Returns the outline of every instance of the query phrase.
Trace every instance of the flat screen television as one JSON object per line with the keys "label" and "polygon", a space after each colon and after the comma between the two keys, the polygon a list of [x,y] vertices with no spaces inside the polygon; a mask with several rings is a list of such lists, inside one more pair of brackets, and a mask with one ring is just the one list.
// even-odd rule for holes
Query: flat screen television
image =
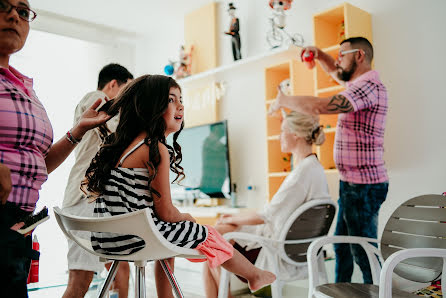
{"label": "flat screen television", "polygon": [[[227,127],[227,120],[218,122],[184,129],[179,136],[177,141],[181,147],[182,153],[182,161],[180,165],[182,166],[186,177],[178,184],[171,184],[172,199],[181,200],[200,198],[230,198],[231,184],[229,154]],[[167,144],[172,145],[173,133],[167,139]],[[170,172],[170,181],[172,182],[177,175]]]}

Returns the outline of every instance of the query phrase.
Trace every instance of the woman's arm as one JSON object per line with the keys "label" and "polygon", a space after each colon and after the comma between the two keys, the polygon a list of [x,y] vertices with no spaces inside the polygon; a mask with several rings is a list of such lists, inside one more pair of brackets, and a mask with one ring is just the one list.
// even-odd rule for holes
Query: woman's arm
{"label": "woman's arm", "polygon": [[[101,99],[98,99],[90,108],[83,113],[79,121],[70,131],[71,135],[77,140],[80,140],[87,131],[96,127],[104,123],[110,119],[110,116],[103,112],[97,112],[96,109],[99,105],[101,103]],[[46,166],[47,168],[47,172],[50,173],[58,167],[68,156],[73,150],[75,146],[64,136],[59,141],[52,145],[48,154],[45,159]]]}
{"label": "woman's arm", "polygon": [[156,176],[152,182],[152,188],[153,188],[162,195],[159,198],[157,195],[153,194],[154,205],[157,216],[162,220],[168,222],[177,222],[185,220],[191,221],[195,222],[195,220],[190,214],[186,213],[180,213],[178,209],[172,204],[170,189],[169,173],[170,169],[170,157],[167,148],[163,144],[159,143],[159,150],[161,157],[161,161],[158,167],[158,171]]}
{"label": "woman's arm", "polygon": [[245,213],[233,215],[229,215],[227,214],[223,215],[218,219],[217,224],[221,224],[242,225],[255,225],[264,224],[264,220],[255,212],[251,212],[253,213]]}

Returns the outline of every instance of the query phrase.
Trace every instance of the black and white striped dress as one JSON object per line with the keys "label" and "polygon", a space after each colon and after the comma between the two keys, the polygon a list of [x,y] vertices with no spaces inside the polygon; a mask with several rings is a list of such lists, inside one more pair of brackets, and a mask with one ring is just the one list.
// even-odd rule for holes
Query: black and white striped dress
{"label": "black and white striped dress", "polygon": [[[160,220],[155,214],[153,200],[148,188],[149,180],[149,171],[144,168],[124,168],[120,167],[125,158],[144,143],[144,140],[139,143],[122,158],[117,168],[112,170],[103,194],[97,198],[95,203],[94,214],[98,217],[114,216],[131,212],[146,208],[150,208],[153,219],[156,226],[163,236],[172,243],[178,246],[186,248],[196,248],[198,245],[206,240],[208,233],[207,227],[188,221],[184,221],[173,223]],[[91,239],[93,249],[98,252],[111,255],[127,255],[137,251],[144,247],[144,241],[139,237],[132,235],[123,235],[112,233],[106,233],[92,232]]]}

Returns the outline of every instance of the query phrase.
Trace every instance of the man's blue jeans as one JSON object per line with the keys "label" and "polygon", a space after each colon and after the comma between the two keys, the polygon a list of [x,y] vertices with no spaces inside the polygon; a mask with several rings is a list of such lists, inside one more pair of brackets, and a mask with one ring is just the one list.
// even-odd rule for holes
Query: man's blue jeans
{"label": "man's blue jeans", "polygon": [[[378,214],[381,204],[385,201],[388,190],[388,183],[368,184],[356,184],[340,181],[340,188],[339,192],[340,196],[338,202],[339,208],[335,235],[361,236],[371,238],[377,238]],[[373,284],[369,262],[364,250],[359,245],[341,244],[335,244],[334,248],[336,256],[335,279],[335,283],[344,282],[350,282],[353,271],[353,258],[360,268],[363,274],[364,283]]]}

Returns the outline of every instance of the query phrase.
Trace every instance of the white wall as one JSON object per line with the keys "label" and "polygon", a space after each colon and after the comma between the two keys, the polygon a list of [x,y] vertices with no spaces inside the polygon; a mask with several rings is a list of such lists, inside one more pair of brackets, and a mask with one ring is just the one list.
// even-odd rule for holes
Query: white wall
{"label": "white wall", "polygon": [[[379,71],[389,93],[389,111],[385,142],[385,158],[390,177],[390,191],[381,211],[383,222],[400,202],[411,196],[424,193],[440,193],[445,190],[446,161],[443,157],[446,138],[442,130],[442,114],[446,107],[446,100],[442,87],[446,82],[443,72],[446,62],[442,52],[446,47],[444,35],[446,24],[443,14],[446,9],[446,0],[351,0],[350,3],[372,14],[373,40],[375,51],[375,69]],[[149,10],[143,12],[133,7],[142,7],[143,1],[133,1],[124,9],[135,13],[122,15],[122,6],[108,5],[103,1],[81,1],[79,7],[67,9],[69,2],[51,1],[40,2],[35,0],[33,4],[39,8],[49,10],[98,23],[106,23],[107,18],[116,19],[114,26],[118,30],[147,31],[147,35],[137,36],[136,47],[135,74],[152,73],[161,73],[168,59],[175,59],[178,52],[178,46],[183,43],[184,20],[179,17],[202,5],[203,1],[173,7],[160,16]],[[222,103],[223,117],[229,119],[232,172],[233,177],[241,184],[251,183],[260,186],[255,196],[267,191],[261,187],[265,183],[266,167],[263,80],[263,72],[258,69],[244,69],[228,78],[228,92]],[[250,57],[269,50],[264,37],[268,27],[268,17],[271,13],[267,0],[234,1],[241,24],[242,48],[242,57]],[[287,30],[303,34],[307,45],[312,43],[313,35],[312,15],[339,4],[343,0],[323,0],[303,1],[295,0],[289,13]],[[222,64],[232,63],[232,56],[229,37],[221,33],[220,46],[220,60]],[[220,5],[220,32],[227,30],[229,22],[226,10],[228,1],[218,1]],[[157,26],[151,25],[143,26],[141,22],[160,18],[166,21]],[[137,26],[132,26],[132,22],[138,22]],[[246,198],[247,194],[239,194]]]}
{"label": "white wall", "polygon": [[[370,1],[364,0],[352,0],[350,3],[369,12],[372,16],[373,36],[375,51],[375,69],[379,71],[382,80],[388,89],[389,99],[389,109],[385,140],[385,158],[390,178],[390,187],[388,197],[381,210],[381,223],[385,222],[394,208],[409,197],[426,193],[441,193],[446,190],[446,161],[444,157],[446,138],[443,128],[444,113],[446,109],[446,97],[443,88],[446,83],[444,72],[446,61],[443,51],[446,47],[446,39],[444,35],[446,24],[444,13],[446,9],[446,0],[395,0],[391,1],[381,0]],[[230,78],[226,78],[228,91],[223,101],[223,117],[229,119],[232,176],[240,185],[241,192],[246,184],[251,183],[261,186],[256,195],[262,197],[264,191],[262,175],[266,175],[265,143],[263,139],[265,135],[263,73],[257,69],[246,69],[233,74]],[[270,12],[266,1],[245,0],[235,2],[242,32],[242,48],[244,57],[251,56],[267,51],[268,47],[265,41],[265,32],[267,28],[267,17]],[[313,39],[312,15],[339,4],[344,1],[313,0],[315,1],[294,1],[293,6],[289,12],[287,30],[303,34],[307,45],[311,44]],[[232,55],[229,38],[222,36],[220,44],[220,59],[223,64],[232,63]],[[220,25],[223,31],[227,29],[228,17],[226,13],[227,1],[220,4]],[[255,206],[255,200],[250,200],[248,205]],[[247,192],[240,194],[246,198]]]}

